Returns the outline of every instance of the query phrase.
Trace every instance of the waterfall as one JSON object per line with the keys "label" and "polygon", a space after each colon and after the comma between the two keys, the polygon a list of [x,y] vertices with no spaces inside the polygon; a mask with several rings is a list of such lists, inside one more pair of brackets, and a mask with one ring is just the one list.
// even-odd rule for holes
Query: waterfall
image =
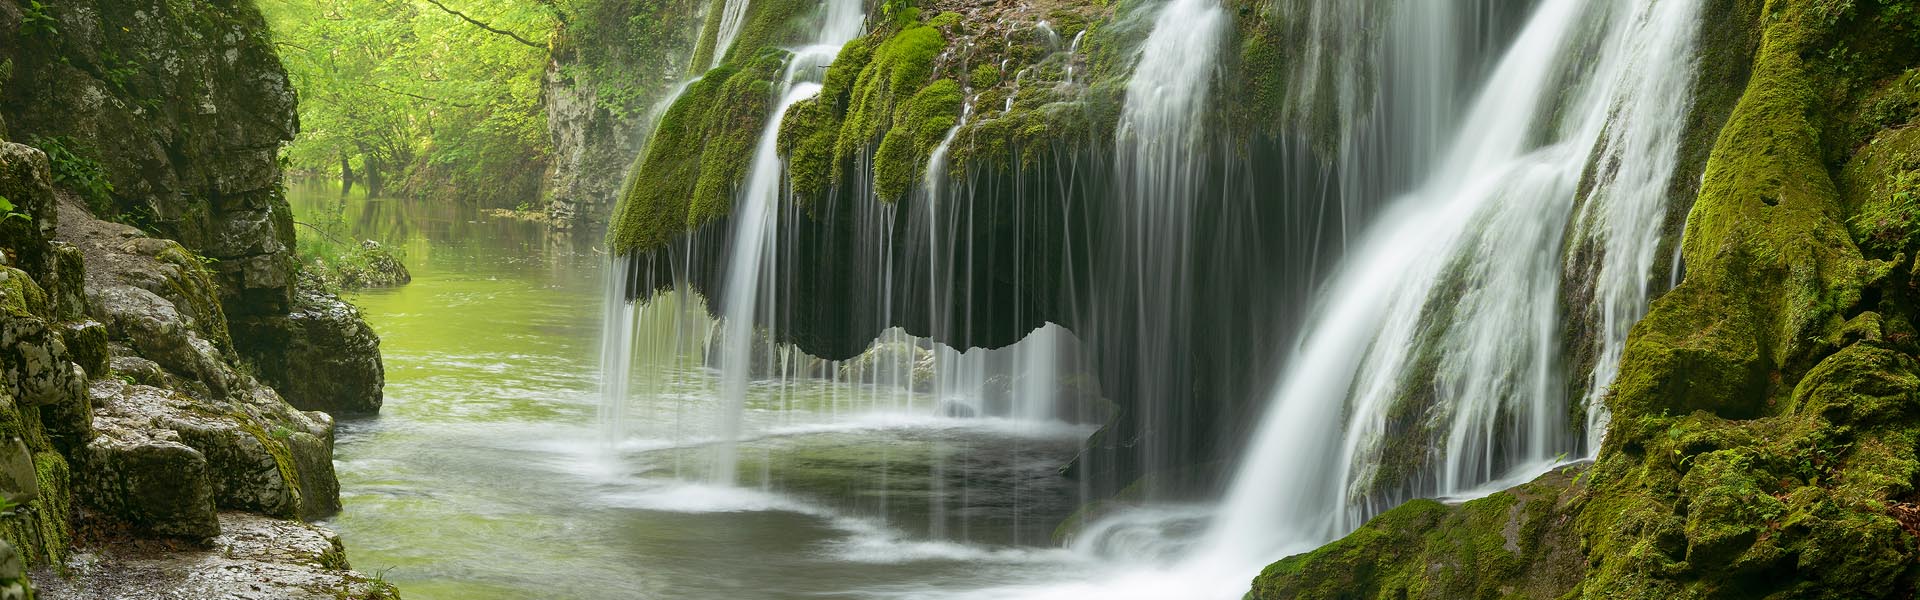
{"label": "waterfall", "polygon": [[626,406],[632,374],[635,321],[634,317],[635,305],[626,299],[625,283],[632,280],[636,260],[631,256],[613,256],[605,289],[601,334],[598,421],[601,425],[603,453],[611,455],[616,449],[617,444],[626,437]]}
{"label": "waterfall", "polygon": [[[1625,317],[1643,309],[1679,140],[1686,103],[1699,4],[1691,0],[1548,0],[1538,7],[1489,78],[1423,184],[1398,199],[1334,273],[1272,394],[1269,407],[1206,538],[1207,556],[1268,560],[1312,547],[1359,526],[1363,519],[1410,497],[1464,495],[1529,476],[1591,444],[1569,422],[1559,354],[1561,257],[1584,169],[1599,156],[1614,162],[1587,197],[1579,235],[1599,240],[1606,254],[1597,293]],[[1603,388],[1611,372],[1596,371],[1589,388]],[[1616,348],[1625,330],[1600,342]]]}
{"label": "waterfall", "polygon": [[[1114,216],[1105,235],[1104,279],[1114,288],[1095,299],[1105,330],[1132,333],[1130,356],[1119,358],[1130,392],[1147,401],[1140,403],[1139,428],[1173,432],[1175,423],[1189,413],[1181,403],[1191,371],[1192,276],[1194,207],[1204,169],[1202,148],[1215,62],[1227,27],[1227,16],[1216,0],[1172,0],[1158,12],[1153,30],[1140,49],[1138,61],[1128,86],[1116,136],[1116,181],[1119,185]],[[1174,465],[1173,449],[1187,446],[1181,435],[1163,435],[1141,457],[1149,467]]]}
{"label": "waterfall", "polygon": [[826,5],[825,18],[814,44],[796,50],[789,60],[780,88],[780,101],[761,134],[752,160],[744,193],[735,200],[730,219],[732,241],[726,271],[726,293],[722,302],[721,399],[714,466],[710,473],[711,482],[730,486],[737,480],[737,445],[742,433],[741,424],[752,366],[752,351],[756,325],[771,323],[772,304],[762,297],[764,287],[770,287],[771,267],[776,264],[777,211],[785,180],[784,165],[777,151],[780,124],[788,108],[817,94],[821,87],[817,79],[845,43],[859,35],[862,18],[859,0],[830,0]]}
{"label": "waterfall", "polygon": [[738,35],[745,21],[749,0],[727,0],[723,6],[710,62],[705,68],[711,69],[719,66],[729,51],[733,42]]}
{"label": "waterfall", "polygon": [[741,434],[741,419],[750,376],[756,322],[767,322],[758,313],[765,265],[773,264],[774,210],[782,188],[783,166],[777,151],[779,123],[789,107],[818,93],[820,86],[816,83],[794,83],[790,67],[780,102],[756,147],[744,194],[737,198],[729,219],[733,230],[731,256],[727,273],[727,292],[722,303],[722,388],[717,450],[711,477],[714,483],[729,485],[736,481],[736,446]]}

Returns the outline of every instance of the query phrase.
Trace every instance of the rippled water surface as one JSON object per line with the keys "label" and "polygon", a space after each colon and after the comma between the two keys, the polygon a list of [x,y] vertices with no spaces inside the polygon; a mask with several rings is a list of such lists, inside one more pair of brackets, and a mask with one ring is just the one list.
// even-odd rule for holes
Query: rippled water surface
{"label": "rippled water surface", "polygon": [[[379,240],[401,251],[415,279],[407,286],[352,294],[381,338],[387,373],[386,403],[380,417],[342,422],[336,456],[345,509],[330,525],[343,534],[355,567],[397,583],[408,599],[559,598],[827,598],[916,597],[1047,578],[1083,567],[1081,558],[1052,544],[1051,531],[1077,504],[1077,490],[1054,472],[1088,432],[1086,428],[984,419],[955,419],[854,408],[878,392],[870,387],[815,380],[785,387],[757,385],[747,404],[751,435],[741,445],[741,487],[705,484],[707,429],[718,378],[694,361],[672,374],[678,388],[628,409],[637,432],[609,444],[599,423],[597,380],[603,265],[598,232],[568,239],[537,224],[482,216],[470,210],[389,200],[339,199],[336,192],[309,186],[291,191],[299,221],[319,225],[338,219],[356,237]],[[908,397],[905,405],[931,405],[931,399]]]}

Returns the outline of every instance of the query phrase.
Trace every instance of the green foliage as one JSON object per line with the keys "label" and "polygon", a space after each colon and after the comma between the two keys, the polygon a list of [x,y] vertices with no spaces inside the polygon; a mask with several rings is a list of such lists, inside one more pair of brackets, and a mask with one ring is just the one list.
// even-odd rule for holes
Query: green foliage
{"label": "green foliage", "polygon": [[[540,95],[549,52],[477,26],[421,0],[270,0],[260,3],[275,36],[277,48],[300,95],[301,133],[286,150],[286,160],[295,170],[338,175],[344,159],[362,182],[380,181],[401,186],[401,193],[447,195],[490,206],[508,206],[525,199],[524,175],[551,152]],[[559,26],[555,7],[547,3],[506,0],[445,0],[447,6],[494,28],[539,41]]]}
{"label": "green foliage", "polygon": [[93,150],[81,145],[71,138],[64,136],[31,138],[30,145],[38,148],[47,155],[56,185],[64,186],[78,194],[85,200],[96,215],[105,216],[116,214],[112,195],[114,187],[107,177],[105,168],[95,159]]}
{"label": "green foliage", "polygon": [[620,119],[641,116],[660,95],[688,69],[685,48],[692,45],[690,32],[697,30],[691,22],[698,12],[699,0],[666,0],[638,3],[615,0],[578,0],[559,4],[566,17],[565,35],[556,42],[555,56],[574,54],[574,61],[564,62],[561,72],[564,77],[592,86],[597,107]]}
{"label": "green foliage", "polygon": [[348,235],[349,228],[341,216],[337,212],[315,223],[297,222],[301,229],[296,235],[295,254],[301,265],[301,275],[319,289],[332,293],[371,287],[387,287],[405,283],[411,279],[403,264],[403,254],[383,245],[357,241]]}
{"label": "green foliage", "polygon": [[6,197],[0,195],[0,222],[11,219],[17,218],[21,220],[31,221],[31,217],[23,213],[15,212],[16,206]]}
{"label": "green foliage", "polygon": [[47,7],[37,0],[29,0],[22,12],[21,30],[25,35],[52,38],[58,37],[57,20],[47,12]]}

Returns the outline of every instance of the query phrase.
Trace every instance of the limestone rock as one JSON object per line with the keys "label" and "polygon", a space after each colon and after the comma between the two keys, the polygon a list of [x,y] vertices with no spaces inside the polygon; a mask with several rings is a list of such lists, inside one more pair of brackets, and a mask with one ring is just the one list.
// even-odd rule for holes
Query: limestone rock
{"label": "limestone rock", "polygon": [[[159,0],[94,0],[43,4],[43,12],[57,22],[58,44],[11,29],[0,37],[0,60],[12,65],[7,89],[32,91],[11,93],[1,109],[11,140],[63,137],[98,161],[113,187],[110,212],[148,216],[156,231],[214,259],[223,299],[234,313],[283,313],[288,302],[293,268],[291,215],[279,186],[278,148],[297,131],[294,90],[274,51],[263,18],[251,3],[214,6],[186,5]],[[0,23],[20,23],[18,9],[7,7]],[[48,217],[49,231],[57,217]]]}
{"label": "limestone rock", "polygon": [[380,340],[352,306],[331,295],[304,285],[299,291],[294,310],[285,316],[243,318],[233,323],[238,350],[253,362],[261,379],[280,391],[289,403],[303,410],[316,410],[342,416],[378,413],[383,401],[384,369],[379,350]]}
{"label": "limestone rock", "polygon": [[91,505],[145,531],[161,536],[204,538],[219,534],[213,497],[214,489],[204,454],[182,443],[174,431],[151,431],[136,418],[112,416],[94,419],[97,435],[76,458],[75,491]]}
{"label": "limestone rock", "polygon": [[323,527],[228,511],[218,515],[221,532],[206,549],[177,549],[149,543],[118,544],[75,556],[65,564],[69,577],[40,577],[42,597],[78,600],[170,600],[180,598],[221,598],[245,600],[332,600],[338,598],[399,599],[398,592],[391,586],[351,570],[337,535]]}
{"label": "limestone rock", "polygon": [[[16,506],[26,504],[38,499],[39,493],[36,469],[32,452],[20,438],[14,438],[8,442],[0,442],[0,497],[10,504]],[[5,579],[4,574],[0,574],[0,579]]]}
{"label": "limestone rock", "polygon": [[[144,435],[190,447],[204,465],[204,475],[193,474],[187,466],[183,479],[204,479],[211,492],[204,501],[204,511],[210,515],[213,507],[254,511],[287,518],[318,519],[338,511],[338,488],[331,462],[333,422],[324,415],[294,411],[270,389],[253,383],[233,400],[212,403],[153,387],[106,379],[92,386],[96,423],[110,424],[128,432],[120,437],[135,438]],[[139,479],[125,472],[89,473],[100,479],[90,486],[101,491],[98,496],[90,496],[115,515],[131,509],[122,499],[137,487],[119,481]],[[141,523],[136,510],[128,521]]]}

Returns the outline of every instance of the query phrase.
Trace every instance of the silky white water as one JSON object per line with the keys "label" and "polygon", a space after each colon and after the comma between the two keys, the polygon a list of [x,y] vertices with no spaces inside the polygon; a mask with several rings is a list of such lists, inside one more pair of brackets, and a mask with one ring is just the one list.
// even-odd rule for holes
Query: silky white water
{"label": "silky white water", "polygon": [[745,17],[749,4],[749,0],[725,0],[715,36],[715,41],[710,62],[705,68],[711,69],[720,65],[726,56],[745,21]]}
{"label": "silky white water", "polygon": [[1166,432],[1140,454],[1148,469],[1170,467],[1178,460],[1175,449],[1192,442],[1174,434],[1176,422],[1191,414],[1182,401],[1190,396],[1182,389],[1191,375],[1193,308],[1191,304],[1194,214],[1205,171],[1206,128],[1216,61],[1227,26],[1227,16],[1217,0],[1171,0],[1155,17],[1153,30],[1141,46],[1117,127],[1114,177],[1119,189],[1101,253],[1108,287],[1092,299],[1105,331],[1126,332],[1133,347],[1128,364],[1110,366],[1126,372],[1123,385],[1140,400],[1139,429]]}
{"label": "silky white water", "polygon": [[[1339,269],[1273,394],[1272,402],[1206,541],[1209,555],[1270,558],[1323,543],[1410,494],[1449,496],[1518,471],[1536,471],[1582,449],[1586,438],[1566,421],[1568,399],[1558,391],[1557,308],[1564,226],[1575,203],[1581,172],[1596,154],[1621,143],[1637,144],[1637,153],[1615,153],[1626,176],[1604,181],[1605,211],[1629,216],[1664,212],[1665,188],[1678,152],[1677,140],[1648,133],[1679,128],[1692,68],[1692,35],[1698,19],[1697,2],[1628,0],[1600,3],[1551,0],[1542,4],[1493,74],[1428,182],[1402,199]],[[1628,250],[1613,254],[1648,279],[1651,261],[1633,262],[1635,244],[1657,244],[1657,219],[1621,217],[1588,231]],[[1396,436],[1433,442],[1414,482],[1376,481],[1380,457]],[[1431,395],[1413,431],[1393,431],[1387,412],[1414,393]],[[1423,359],[1433,366],[1431,379],[1409,376]]]}
{"label": "silky white water", "polygon": [[[1413,497],[1464,498],[1493,491],[1595,450],[1605,429],[1604,396],[1629,328],[1661,288],[1653,278],[1659,265],[1693,68],[1698,0],[1543,0],[1519,18],[1484,0],[1411,3],[1283,1],[1276,3],[1295,45],[1283,118],[1323,162],[1316,194],[1250,200],[1304,203],[1335,217],[1334,238],[1302,244],[1332,254],[1302,328],[1280,371],[1225,495],[1217,505],[1156,503],[1087,525],[1070,547],[1100,580],[1055,581],[968,592],[971,597],[1237,597],[1264,564],[1341,536],[1381,511]],[[1158,8],[1129,80],[1114,143],[1112,212],[1098,253],[1109,284],[1092,303],[1099,327],[1131,333],[1118,382],[1138,397],[1142,432],[1170,431],[1188,410],[1152,399],[1180,398],[1195,366],[1190,264],[1201,259],[1195,216],[1228,198],[1206,194],[1217,64],[1231,19],[1216,0],[1173,0]],[[837,382],[866,386],[829,402],[837,424],[875,413],[1006,418],[1024,428],[1073,412],[1060,380],[1078,368],[1073,333],[1049,324],[1007,350],[962,352],[890,329],[863,360],[816,369]],[[709,481],[726,486],[748,480],[737,447],[768,430],[742,427],[760,353],[777,354],[774,379],[792,378],[803,357],[763,341],[759,328],[777,321],[771,295],[784,257],[776,229],[786,210],[775,127],[764,132],[732,217],[716,352],[719,388]],[[926,227],[926,270],[936,331],[971,317],[943,295],[959,266],[937,251],[959,236],[956,214],[974,209],[946,179],[948,154],[973,111],[970,97],[959,122],[934,149],[916,203],[864,205],[855,219],[882,265],[892,262],[895,226]],[[772,121],[817,90],[794,65],[824,65],[837,45],[796,52]],[[1565,325],[1580,318],[1594,322],[1592,371],[1566,364]],[[933,496],[946,496],[959,448],[935,444],[928,462]],[[947,503],[928,504],[927,532],[937,540],[951,536]],[[608,360],[631,362],[632,332],[607,331]],[[1148,465],[1174,464],[1186,457],[1154,454],[1195,441],[1174,439],[1141,447]],[[1561,303],[1568,286],[1590,286],[1593,304],[1570,316]],[[881,296],[891,307],[892,271],[874,269]],[[1517,19],[1511,37],[1490,35],[1500,18]],[[631,323],[634,316],[609,308],[609,322]],[[610,398],[631,393],[604,383]]]}

